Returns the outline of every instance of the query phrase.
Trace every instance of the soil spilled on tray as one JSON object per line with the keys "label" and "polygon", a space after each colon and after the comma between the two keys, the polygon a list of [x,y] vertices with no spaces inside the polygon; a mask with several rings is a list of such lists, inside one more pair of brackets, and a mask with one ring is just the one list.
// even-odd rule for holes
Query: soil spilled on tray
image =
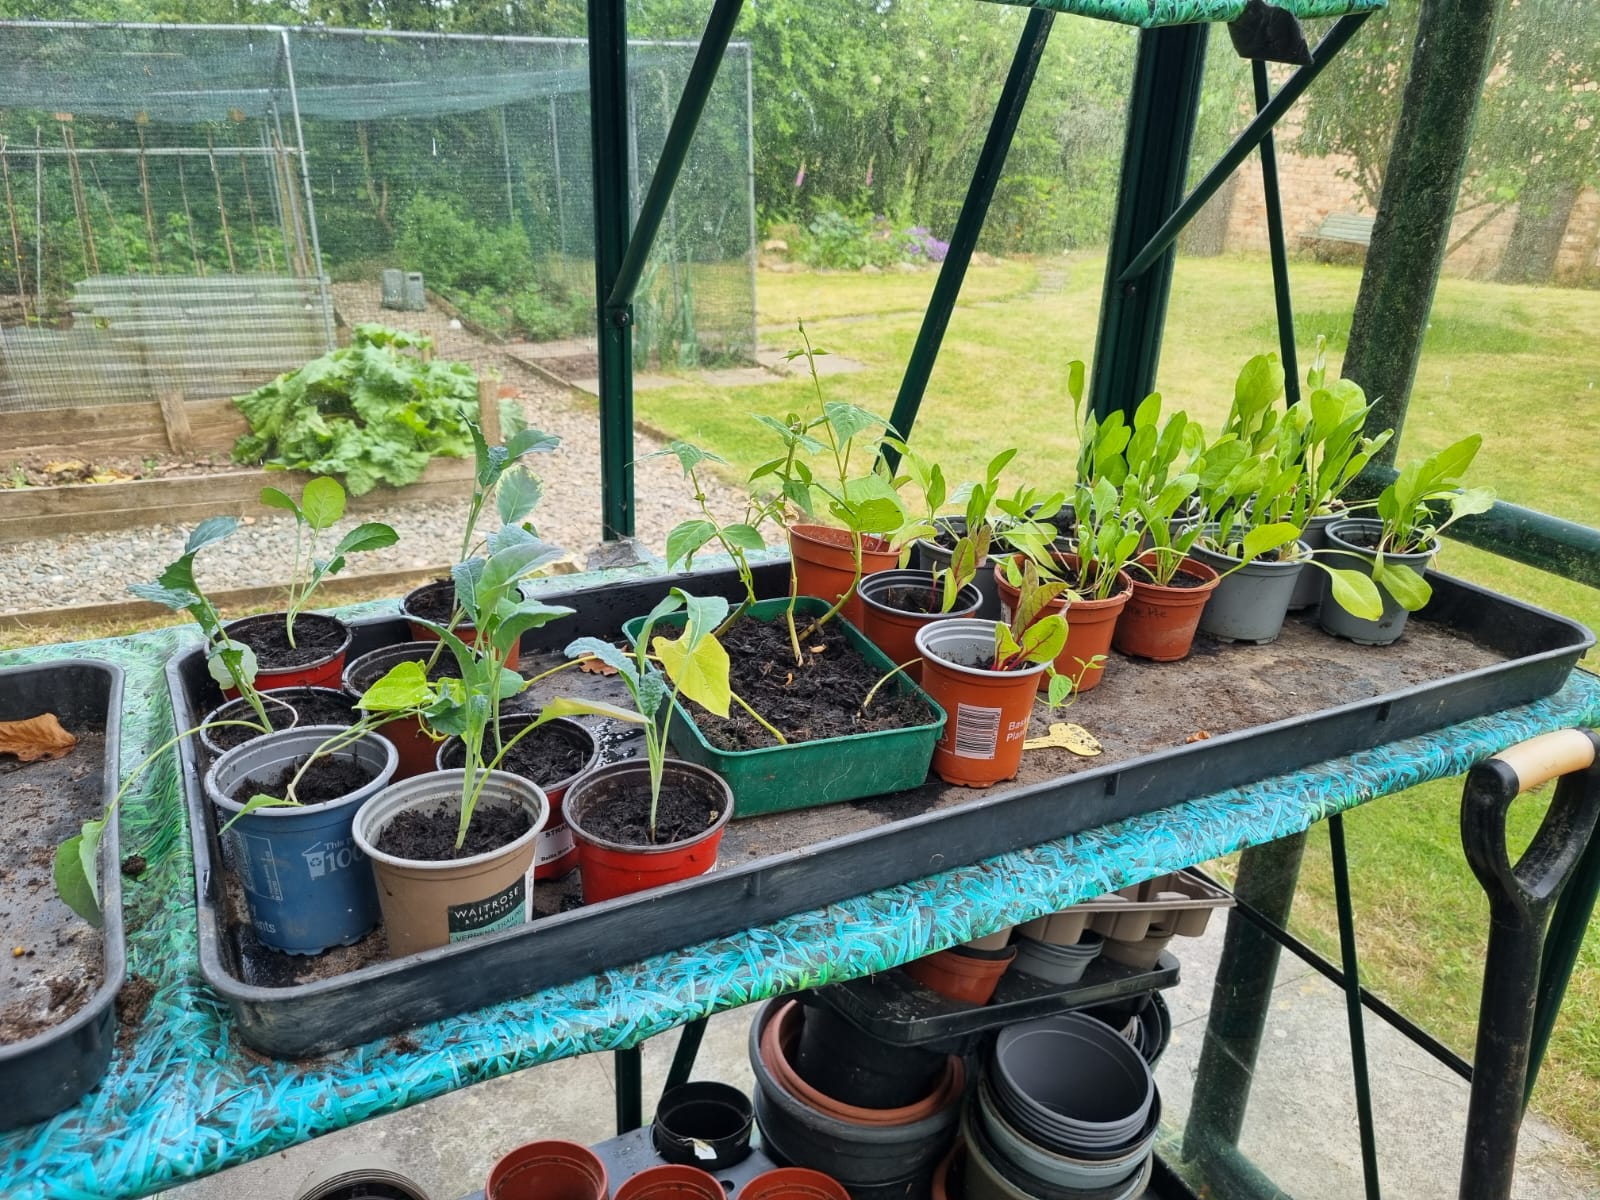
{"label": "soil spilled on tray", "polygon": [[61,1024],[82,1009],[103,983],[103,935],[72,912],[55,894],[52,872],[56,845],[78,832],[83,821],[100,815],[105,744],[103,733],[65,724],[79,741],[64,757],[23,764],[9,757],[0,758],[0,803],[11,831],[0,845],[0,927],[6,930],[0,961],[0,1045],[19,1042]]}
{"label": "soil spilled on tray", "polygon": [[[836,622],[831,622],[802,642],[803,662],[796,664],[783,617],[769,624],[746,616],[720,638],[730,657],[730,680],[733,690],[792,743],[926,724],[935,718],[930,707],[917,696],[901,693],[892,681],[881,688],[864,715],[861,704],[881,674],[851,648]],[[691,705],[698,727],[710,743],[722,750],[746,750],[778,744],[768,731],[736,705],[727,721],[716,717],[697,705]],[[803,632],[811,618],[797,617],[797,632]]]}

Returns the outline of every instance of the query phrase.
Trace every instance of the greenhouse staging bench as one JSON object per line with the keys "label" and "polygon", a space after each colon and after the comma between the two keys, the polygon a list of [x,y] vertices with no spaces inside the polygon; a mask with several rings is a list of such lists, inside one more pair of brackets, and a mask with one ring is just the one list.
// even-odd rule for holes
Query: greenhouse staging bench
{"label": "greenhouse staging bench", "polygon": [[[203,981],[197,956],[200,922],[179,773],[170,756],[131,794],[122,819],[123,854],[143,854],[148,870],[126,889],[128,975],[147,984],[148,1004],[124,1006],[120,1048],[101,1087],[50,1121],[0,1135],[0,1193],[8,1197],[139,1196],[258,1157],[481,1080],[574,1054],[626,1047],[717,1010],[886,969],[909,959],[1228,852],[1291,834],[1375,797],[1450,774],[1539,732],[1600,722],[1600,680],[1575,670],[1555,692],[1525,704],[1497,705],[1493,685],[1451,687],[1452,694],[1477,689],[1487,714],[1402,738],[1404,705],[1378,691],[1367,719],[1367,748],[1190,799],[1195,788],[1143,793],[1148,810],[1118,819],[1101,806],[1074,833],[953,866],[926,856],[898,863],[901,877],[923,876],[783,916],[764,915],[760,925],[540,988],[524,996],[313,1058],[275,1061],[248,1050],[229,1006]],[[0,654],[0,667],[99,657],[126,672],[122,763],[125,773],[171,734],[166,662],[197,641],[187,631],[165,630],[129,638]],[[784,821],[801,845],[831,837],[849,845],[849,830],[808,824],[848,810],[868,833],[896,819],[927,788],[890,798],[735,823],[777,830]],[[989,792],[952,791],[908,827],[930,827],[948,814],[1038,792],[1066,771],[1049,750],[1050,774]],[[1228,734],[1185,746],[1177,764],[1189,780],[1210,780],[1194,764],[1227,761]],[[1104,781],[1138,777],[1137,754],[1085,773],[1101,796],[1133,795]],[[560,580],[562,592],[602,587],[617,595],[622,578],[590,576]],[[1465,680],[1517,658],[1508,648],[1488,663],[1457,664]],[[784,849],[748,844],[728,847],[747,863]],[[1391,688],[1430,696],[1427,672]],[[384,602],[346,615],[382,618],[395,610]],[[1469,610],[1491,595],[1468,588]],[[1257,773],[1285,765],[1262,754]],[[747,869],[736,860],[707,879]],[[1435,721],[1451,717],[1433,698]],[[1093,724],[1088,703],[1073,715]]]}

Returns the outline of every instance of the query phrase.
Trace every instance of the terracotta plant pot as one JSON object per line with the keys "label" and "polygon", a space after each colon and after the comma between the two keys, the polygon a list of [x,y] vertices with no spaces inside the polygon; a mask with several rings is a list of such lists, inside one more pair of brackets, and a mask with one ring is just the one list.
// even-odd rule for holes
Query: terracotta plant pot
{"label": "terracotta plant pot", "polygon": [[[282,626],[286,618],[285,613],[271,613],[243,618],[224,624],[224,630],[229,638],[248,645],[257,653],[258,669],[254,684],[258,691],[295,686],[339,687],[353,633],[344,622],[325,614],[306,612],[296,618],[296,631],[319,628],[338,632],[339,639],[336,649],[292,666],[274,666],[268,656],[258,649],[254,642],[276,626]],[[237,688],[223,687],[223,695],[230,700],[238,695]]]}
{"label": "terracotta plant pot", "polygon": [[720,804],[720,813],[708,828],[692,838],[658,845],[624,845],[598,836],[584,829],[584,817],[622,791],[649,786],[649,764],[638,760],[606,764],[584,775],[571,785],[565,799],[566,819],[576,841],[585,904],[592,904],[704,874],[714,865],[724,829],[733,812],[733,796],[724,779],[703,767],[671,758],[665,762],[661,786],[663,797],[673,788],[696,788],[710,804]]}
{"label": "terracotta plant pot", "polygon": [[979,1006],[987,1004],[992,997],[1000,979],[1018,955],[1018,947],[1009,946],[997,951],[965,953],[950,949],[904,963],[903,970],[908,976],[939,994],[956,1001]]}
{"label": "terracotta plant pot", "polygon": [[[438,642],[438,635],[419,621],[419,608],[429,600],[444,594],[446,604],[454,605],[454,580],[439,579],[414,589],[403,597],[400,608],[401,614],[406,617],[413,639],[419,642]],[[476,645],[476,627],[464,621],[455,627],[454,632],[465,644]],[[515,670],[520,663],[520,644],[512,647],[505,659],[505,667]],[[448,617],[435,623],[448,626]]]}
{"label": "terracotta plant pot", "polygon": [[643,1170],[629,1178],[617,1190],[614,1200],[726,1200],[726,1195],[717,1179],[705,1171],[693,1166],[678,1164],[664,1164]]}
{"label": "terracotta plant pot", "polygon": [[[850,534],[845,530],[817,525],[800,524],[789,527],[789,542],[795,577],[796,595],[820,597],[832,604],[851,586],[855,578],[854,560]],[[870,535],[862,535],[862,576],[898,567],[898,555],[883,539]],[[859,595],[852,595],[841,610],[845,619],[860,628],[863,621],[863,607]]]}
{"label": "terracotta plant pot", "polygon": [[761,1031],[760,1051],[763,1062],[782,1088],[815,1111],[851,1125],[878,1127],[899,1127],[922,1121],[960,1101],[965,1082],[964,1064],[959,1056],[950,1056],[933,1089],[919,1101],[902,1107],[883,1109],[858,1107],[830,1097],[807,1084],[794,1068],[793,1060],[798,1048],[804,1011],[797,1001],[785,1001]]}
{"label": "terracotta plant pot", "polygon": [[1044,664],[1013,671],[997,672],[984,665],[992,662],[996,622],[965,618],[926,625],[918,632],[916,643],[924,658],[924,688],[949,716],[933,752],[932,767],[942,780],[956,785],[984,787],[1016,776]]}
{"label": "terracotta plant pot", "polygon": [[[1133,593],[1117,623],[1112,644],[1121,653],[1160,662],[1180,660],[1188,655],[1204,608],[1217,584],[1218,576],[1214,570],[1192,558],[1185,558],[1180,565],[1181,571],[1202,580],[1198,586],[1184,587],[1160,586],[1141,579],[1137,571],[1133,571]],[[1143,565],[1153,561],[1153,555],[1147,554],[1138,561]]]}
{"label": "terracotta plant pot", "polygon": [[[1046,612],[1064,613],[1068,622],[1068,639],[1054,663],[1056,672],[1074,680],[1082,670],[1083,676],[1076,690],[1081,693],[1093,689],[1100,682],[1105,670],[1104,664],[1085,670],[1082,665],[1099,656],[1106,656],[1112,647],[1113,632],[1120,615],[1133,593],[1133,582],[1125,572],[1119,572],[1115,594],[1105,599],[1055,600],[1046,605]],[[1001,621],[1009,623],[1015,610],[1021,592],[1005,580],[1002,565],[997,563],[992,570],[1001,601]],[[1079,562],[1077,554],[1057,552],[1053,555],[1075,574]],[[1049,676],[1041,675],[1038,684],[1039,691],[1048,690]]]}
{"label": "terracotta plant pot", "polygon": [[609,1194],[607,1174],[603,1162],[587,1147],[570,1142],[550,1140],[532,1142],[519,1147],[502,1157],[491,1169],[485,1191],[485,1200],[606,1200]]}
{"label": "terracotta plant pot", "polygon": [[[357,700],[375,682],[400,663],[408,661],[426,661],[432,656],[438,644],[436,640],[402,643],[378,648],[360,656],[349,663],[343,675],[342,689],[348,695]],[[382,724],[377,731],[395,745],[400,760],[395,780],[403,780],[430,773],[436,769],[440,742],[428,733],[420,717],[406,717]]]}
{"label": "terracotta plant pot", "polygon": [[849,1194],[842,1184],[822,1172],[799,1167],[785,1167],[764,1172],[749,1181],[736,1195],[736,1200],[852,1200]]}
{"label": "terracotta plant pot", "polygon": [[864,609],[863,633],[897,665],[911,661],[904,673],[915,682],[921,683],[923,665],[915,644],[916,633],[923,627],[935,622],[975,615],[982,602],[982,594],[976,586],[969,584],[962,587],[950,612],[920,612],[897,607],[893,602],[903,590],[923,591],[932,597],[937,591],[931,572],[908,570],[887,570],[863,578],[858,590]]}
{"label": "terracotta plant pot", "polygon": [[366,802],[355,816],[354,836],[361,849],[372,862],[391,958],[522,925],[529,919],[531,903],[530,877],[536,839],[549,817],[549,803],[539,787],[515,775],[491,771],[478,802],[477,813],[489,808],[520,808],[529,816],[530,828],[514,840],[491,851],[448,861],[424,861],[402,858],[379,849],[377,844],[385,827],[403,811],[418,809],[459,813],[464,771],[443,771],[393,784]]}
{"label": "terracotta plant pot", "polygon": [[[566,793],[575,780],[598,765],[600,757],[599,743],[584,725],[569,718],[556,718],[528,735],[528,739],[552,738],[564,741],[580,750],[584,759],[578,770],[561,779],[550,780],[530,779],[544,791],[550,805],[550,818],[535,842],[534,879],[539,880],[561,878],[577,866],[578,856],[576,845],[564,817],[563,804]],[[438,770],[461,769],[465,764],[465,746],[458,737],[451,737],[438,747],[436,762]],[[500,718],[501,739],[508,741],[536,718],[532,715],[520,714]],[[484,749],[485,759],[493,756],[492,740],[486,735]],[[510,773],[517,773],[502,765]]]}

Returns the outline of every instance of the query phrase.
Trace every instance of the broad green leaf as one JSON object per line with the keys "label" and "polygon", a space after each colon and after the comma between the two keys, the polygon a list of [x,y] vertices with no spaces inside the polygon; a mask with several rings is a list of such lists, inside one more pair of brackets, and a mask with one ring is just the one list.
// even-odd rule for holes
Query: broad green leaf
{"label": "broad green leaf", "polygon": [[342,518],[346,503],[345,489],[334,479],[327,477],[319,477],[309,481],[302,492],[301,511],[307,524],[313,529],[320,531],[329,528]]}
{"label": "broad green leaf", "polygon": [[895,500],[883,497],[864,500],[853,508],[853,524],[858,532],[879,534],[895,532],[905,521],[905,511],[902,505]]}
{"label": "broad green leaf", "polygon": [[1073,682],[1068,676],[1052,673],[1048,687],[1048,703],[1051,708],[1058,707],[1066,701],[1073,691]]}
{"label": "broad green leaf", "polygon": [[545,433],[534,428],[525,428],[514,434],[505,444],[505,463],[514,462],[531,453],[543,453],[553,451],[559,447],[561,440],[559,436]]}
{"label": "broad green leaf", "polygon": [[1018,643],[1022,658],[1028,662],[1036,664],[1054,661],[1065,646],[1068,633],[1068,621],[1057,614],[1050,614],[1028,627],[1022,635]]}
{"label": "broad green leaf", "polygon": [[1437,482],[1450,484],[1459,479],[1467,470],[1482,444],[1482,434],[1473,434],[1445,448],[1428,459],[1427,464]]}
{"label": "broad green leaf", "polygon": [[479,590],[485,567],[485,559],[474,557],[451,566],[451,575],[455,585],[455,604],[474,624],[480,615]]}
{"label": "broad green leaf", "polygon": [[635,711],[599,700],[565,697],[555,697],[545,702],[540,711],[540,720],[558,717],[595,716],[609,718],[629,723],[644,724],[646,718]]}
{"label": "broad green leaf", "polygon": [[1083,360],[1072,360],[1068,365],[1067,389],[1076,406],[1083,399],[1086,370]]}
{"label": "broad green leaf", "polygon": [[989,482],[993,484],[1005,468],[1016,456],[1019,452],[1019,448],[1013,447],[1002,451],[991,460],[986,469],[986,476]]}
{"label": "broad green leaf", "polygon": [[238,518],[233,516],[220,516],[207,519],[199,523],[191,533],[185,543],[185,555],[192,555],[205,547],[229,536],[237,529],[239,522]]}
{"label": "broad green leaf", "polygon": [[543,485],[539,477],[525,468],[506,471],[496,488],[495,499],[497,512],[503,525],[518,526],[534,508],[542,497]]}
{"label": "broad green leaf", "polygon": [[747,551],[758,551],[765,548],[765,542],[759,530],[747,523],[740,522],[723,527],[722,532],[723,538],[736,548]]}
{"label": "broad green leaf", "polygon": [[301,515],[300,506],[285,492],[277,488],[268,486],[262,489],[259,495],[259,501],[263,506],[285,510],[294,513],[297,517]]}
{"label": "broad green leaf", "polygon": [[693,556],[716,534],[716,527],[713,522],[703,519],[691,519],[680,524],[669,532],[666,544],[666,560],[669,568],[674,568],[681,562],[687,566],[692,564]]}
{"label": "broad green leaf", "polygon": [[1276,355],[1254,355],[1243,367],[1236,381],[1234,404],[1239,413],[1247,416],[1259,413],[1276,401],[1283,391],[1285,380],[1285,373]]}
{"label": "broad green leaf", "polygon": [[601,639],[592,637],[584,637],[571,641],[563,652],[567,658],[594,657],[606,665],[630,677],[634,674],[635,666],[630,656],[614,645]]}
{"label": "broad green leaf", "polygon": [[1003,623],[997,622],[995,632],[995,662],[997,670],[1000,663],[1009,663],[1018,653],[1020,648],[1010,629]]}
{"label": "broad green leaf", "polygon": [[837,401],[829,401],[824,406],[827,420],[841,446],[862,432],[871,431],[880,432],[891,428],[886,419],[856,405]]}
{"label": "broad green leaf", "polygon": [[517,643],[525,632],[531,629],[540,628],[552,621],[572,614],[575,610],[564,606],[548,605],[536,600],[525,600],[515,604],[509,613],[497,621],[494,636],[495,647],[502,655],[509,653],[511,646]]}
{"label": "broad green leaf", "polygon": [[1276,550],[1293,542],[1299,537],[1300,531],[1295,525],[1283,522],[1255,527],[1245,533],[1243,540],[1244,561],[1249,562],[1266,553]]}
{"label": "broad green leaf", "polygon": [[128,590],[139,598],[162,605],[174,611],[182,611],[200,602],[200,598],[195,592],[183,589],[166,587],[159,584],[135,583],[128,585]]}
{"label": "broad green leaf", "polygon": [[398,664],[371,685],[358,700],[357,707],[367,712],[391,712],[422,707],[433,695],[428,683],[425,663],[421,661],[406,661]]}
{"label": "broad green leaf", "polygon": [[652,644],[652,650],[681,695],[698,703],[717,716],[727,718],[731,703],[731,690],[729,680],[729,660],[726,649],[710,634],[695,640],[687,630],[683,636],[675,640],[657,637]]}
{"label": "broad green leaf", "polygon": [[399,541],[399,534],[389,525],[379,522],[365,522],[351,530],[340,540],[335,549],[335,557],[341,557],[353,553],[365,552],[390,547]]}
{"label": "broad green leaf", "polygon": [[509,584],[538,566],[559,556],[559,548],[536,540],[494,553],[485,564],[478,588],[480,594],[501,591]]}
{"label": "broad green leaf", "polygon": [[1492,488],[1478,487],[1464,490],[1451,498],[1452,519],[1488,512],[1495,502],[1495,493]]}
{"label": "broad green leaf", "polygon": [[1418,611],[1426,606],[1431,596],[1431,587],[1421,575],[1408,566],[1384,562],[1380,559],[1374,565],[1374,578],[1402,607],[1412,612]]}
{"label": "broad green leaf", "polygon": [[721,624],[729,611],[729,602],[722,596],[695,596],[678,589],[674,589],[684,600],[686,616],[686,631],[691,637],[691,644],[697,644],[698,640],[713,633]]}
{"label": "broad green leaf", "polygon": [[1368,575],[1360,571],[1325,567],[1330,577],[1332,598],[1339,606],[1357,617],[1375,621],[1381,619],[1383,608],[1382,598],[1375,583]]}
{"label": "broad green leaf", "polygon": [[57,894],[75,913],[98,929],[104,920],[99,901],[98,870],[98,853],[105,826],[105,819],[86,821],[80,833],[64,841],[56,851],[53,867],[53,879]]}

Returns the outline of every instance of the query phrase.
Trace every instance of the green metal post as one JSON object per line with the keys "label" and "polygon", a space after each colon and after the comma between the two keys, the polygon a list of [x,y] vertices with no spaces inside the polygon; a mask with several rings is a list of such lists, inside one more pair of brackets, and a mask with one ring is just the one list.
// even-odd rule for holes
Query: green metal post
{"label": "green metal post", "polygon": [[1381,1200],[1373,1111],[1367,1060],[1358,958],[1342,816],[1336,813],[1329,818],[1330,845],[1346,1002],[1352,1066],[1366,1200]]}
{"label": "green metal post", "polygon": [[700,1018],[683,1025],[663,1089],[664,1093],[687,1082],[692,1074],[700,1046],[707,1028],[708,1018]]}
{"label": "green metal post", "polygon": [[620,273],[629,240],[627,28],[625,0],[587,0],[595,236],[596,296],[599,350],[599,389],[603,535],[607,540],[631,536],[634,531],[632,350],[632,305],[610,306],[609,301]]}
{"label": "green metal post", "polygon": [[[1286,246],[1273,135],[1269,132],[1262,140],[1260,150],[1264,196],[1280,345],[1280,358],[1285,374],[1286,404],[1292,406],[1299,401],[1298,370]],[[1255,103],[1259,114],[1271,100],[1266,62],[1254,59],[1251,64]]]}
{"label": "green metal post", "polygon": [[[1036,7],[1030,11],[958,218],[893,410],[890,423],[903,440],[910,435],[957,298],[1052,25],[1053,13]],[[891,467],[898,464],[899,454],[886,447],[881,451]]]}
{"label": "green metal post", "polygon": [[[1363,24],[1370,14],[1362,13],[1341,18],[1314,50],[1311,63],[1299,69],[1265,105],[1214,166],[1180,204],[1175,197],[1167,211],[1171,213],[1121,272],[1119,280],[1127,284],[1145,273],[1172,244],[1181,231],[1233,172],[1266,137],[1278,121]],[[1135,95],[1139,91],[1136,74]],[[1127,180],[1125,158],[1124,185]]]}
{"label": "green metal post", "polygon": [[[1211,1004],[1197,1069],[1183,1145],[1183,1158],[1203,1160],[1216,1153],[1214,1146],[1236,1146],[1242,1131],[1254,1069],[1270,1009],[1280,951],[1278,943],[1245,919],[1230,916],[1214,984]],[[1278,926],[1287,925],[1306,843],[1305,833],[1298,834],[1244,850],[1234,888],[1237,898]]]}
{"label": "green metal post", "polygon": [[1120,408],[1129,413],[1153,388],[1175,257],[1169,248],[1136,279],[1125,279],[1127,267],[1182,199],[1204,72],[1208,25],[1190,24],[1141,31],[1129,104],[1116,211],[1113,220],[1093,368],[1091,399],[1094,411],[1102,416]]}
{"label": "green metal post", "polygon": [[742,8],[742,0],[715,0],[714,4],[659,157],[616,280],[606,305],[608,311],[630,305],[703,111]]}
{"label": "green metal post", "polygon": [[642,1051],[641,1044],[614,1050],[615,1086],[615,1105],[618,1136],[639,1128],[643,1124],[642,1105]]}

